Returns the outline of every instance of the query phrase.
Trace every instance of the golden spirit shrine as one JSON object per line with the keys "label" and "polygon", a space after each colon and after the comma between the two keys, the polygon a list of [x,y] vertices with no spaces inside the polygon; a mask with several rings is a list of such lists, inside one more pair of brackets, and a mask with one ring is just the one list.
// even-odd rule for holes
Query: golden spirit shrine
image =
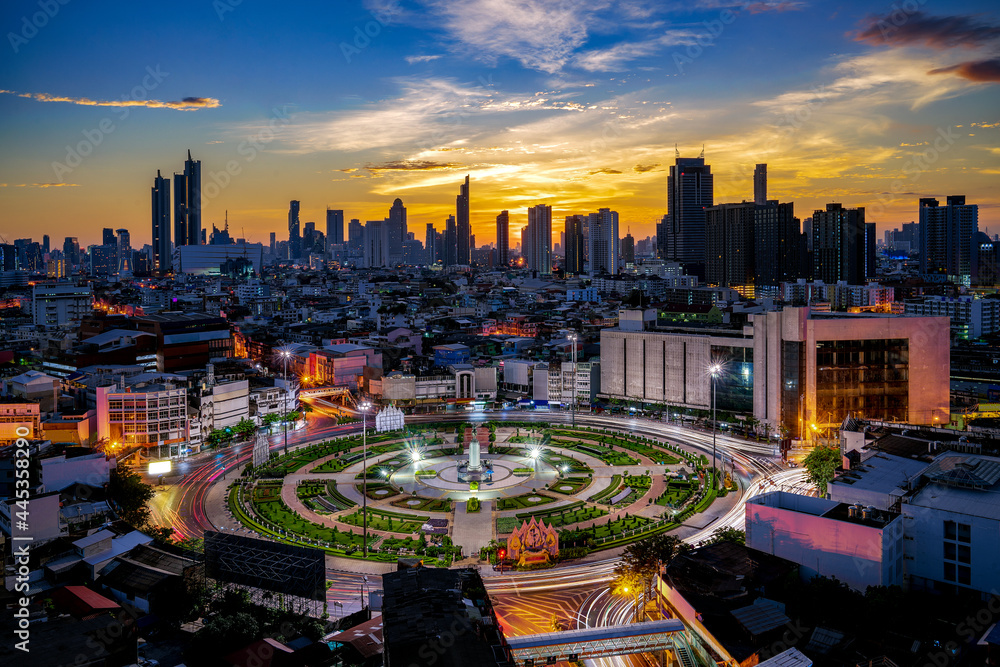
{"label": "golden spirit shrine", "polygon": [[520,528],[515,529],[507,541],[508,557],[519,565],[550,562],[558,556],[559,550],[559,539],[557,531],[552,527],[532,517],[529,521],[524,521]]}

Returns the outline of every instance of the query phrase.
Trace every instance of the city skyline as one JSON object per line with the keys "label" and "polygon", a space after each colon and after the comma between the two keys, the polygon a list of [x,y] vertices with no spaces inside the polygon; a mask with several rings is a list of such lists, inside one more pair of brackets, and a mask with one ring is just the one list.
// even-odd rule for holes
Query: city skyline
{"label": "city skyline", "polygon": [[[996,233],[998,197],[990,187],[1000,170],[996,102],[998,21],[985,2],[952,3],[943,13],[852,3],[835,11],[800,3],[758,3],[745,10],[709,3],[652,9],[619,2],[595,9],[521,0],[506,14],[488,0],[478,0],[458,11],[442,3],[372,3],[334,10],[313,5],[265,17],[253,6],[225,2],[199,9],[136,8],[112,21],[67,4],[40,27],[32,25],[34,5],[24,3],[1,10],[13,56],[0,99],[6,160],[0,166],[0,207],[8,221],[41,219],[51,237],[76,236],[83,247],[98,242],[101,227],[129,228],[135,248],[150,242],[149,187],[159,169],[169,174],[190,150],[203,165],[203,229],[223,224],[226,209],[238,234],[257,243],[285,225],[290,200],[302,201],[302,220],[323,223],[326,207],[345,211],[345,218],[380,219],[396,196],[406,203],[413,228],[431,223],[440,230],[455,211],[455,189],[467,173],[474,182],[470,208],[471,231],[481,245],[494,241],[496,215],[507,209],[517,237],[531,205],[551,205],[555,219],[611,207],[639,239],[650,234],[666,210],[666,172],[677,148],[684,158],[704,152],[716,178],[714,203],[752,201],[754,164],[769,163],[769,198],[795,202],[799,218],[832,202],[865,209],[880,233],[918,219],[918,199],[962,194],[980,206],[980,229]],[[267,44],[282,40],[295,28],[294,49],[245,48],[243,38]],[[760,37],[772,32],[785,38],[761,48]],[[155,37],[128,26],[157,24]],[[176,49],[182,35],[200,49]],[[125,64],[115,60],[123,48],[134,55]],[[82,45],[78,33],[96,37]]]}

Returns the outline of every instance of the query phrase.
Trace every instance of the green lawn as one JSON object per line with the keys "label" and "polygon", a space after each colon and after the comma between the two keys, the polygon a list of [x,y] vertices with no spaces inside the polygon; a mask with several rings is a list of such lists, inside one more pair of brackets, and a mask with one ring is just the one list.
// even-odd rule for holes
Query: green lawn
{"label": "green lawn", "polygon": [[[517,509],[524,509],[533,507],[537,507],[543,504],[553,502],[555,498],[539,493],[529,493],[524,495],[508,498],[501,498],[497,499],[497,510],[501,511]],[[531,502],[528,498],[539,498],[540,500],[536,502]]]}
{"label": "green lawn", "polygon": [[[423,524],[428,520],[428,516],[407,515],[394,513],[382,510],[376,510],[368,509],[368,525],[369,529],[408,534],[418,532]],[[341,516],[339,520],[349,525],[356,526],[363,526],[363,517],[360,508],[353,513]]]}
{"label": "green lawn", "polygon": [[[357,491],[366,495],[369,499],[378,500],[384,500],[399,494],[399,490],[390,484],[382,482],[370,482],[366,484],[356,484]],[[386,491],[386,493],[380,493],[380,491]]]}
{"label": "green lawn", "polygon": [[[430,499],[414,496],[405,496],[397,500],[391,502],[391,505],[405,509],[416,511],[433,512],[449,512],[452,508],[452,503],[450,500],[434,499]],[[413,500],[420,501],[420,504],[408,504]]]}
{"label": "green lawn", "polygon": [[591,478],[581,477],[568,477],[570,478],[557,479],[550,484],[549,490],[558,493],[566,495],[574,495],[578,493],[588,486],[591,482]]}
{"label": "green lawn", "polygon": [[607,488],[592,496],[588,500],[596,503],[603,502],[606,498],[610,498],[619,490],[621,483],[621,474],[614,474],[611,479],[610,484]]}

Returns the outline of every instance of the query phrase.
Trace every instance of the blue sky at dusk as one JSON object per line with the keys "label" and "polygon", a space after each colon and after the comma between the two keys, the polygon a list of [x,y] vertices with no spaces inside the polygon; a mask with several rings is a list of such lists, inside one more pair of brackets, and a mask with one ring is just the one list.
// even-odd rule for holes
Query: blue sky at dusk
{"label": "blue sky at dusk", "polygon": [[6,2],[0,12],[2,64],[0,87],[0,233],[8,238],[77,235],[82,245],[99,242],[101,227],[130,228],[134,246],[150,242],[150,187],[155,174],[181,171],[187,150],[203,162],[204,224],[221,226],[226,209],[234,235],[265,242],[271,230],[284,238],[288,200],[302,200],[302,221],[323,222],[325,207],[343,208],[347,218],[382,219],[397,195],[408,207],[410,227],[421,239],[424,222],[442,227],[466,173],[471,174],[473,230],[479,243],[493,241],[495,215],[507,208],[518,230],[531,204],[552,204],[554,218],[612,207],[635,236],[648,236],[665,210],[666,170],[677,146],[684,157],[704,152],[716,175],[716,202],[751,199],[753,164],[769,163],[770,197],[795,202],[799,218],[831,201],[866,207],[881,231],[915,219],[918,197],[963,194],[980,206],[980,228],[1000,233],[1000,13],[993,2],[761,2],[733,4],[711,0],[680,2],[494,0],[265,3],[233,0],[156,3]]}

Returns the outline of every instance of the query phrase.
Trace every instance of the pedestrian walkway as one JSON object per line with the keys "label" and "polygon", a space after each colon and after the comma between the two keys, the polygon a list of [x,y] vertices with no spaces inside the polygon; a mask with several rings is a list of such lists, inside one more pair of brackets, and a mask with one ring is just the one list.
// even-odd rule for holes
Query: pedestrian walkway
{"label": "pedestrian walkway", "polygon": [[492,515],[493,501],[482,501],[478,512],[468,513],[466,503],[456,503],[452,537],[453,543],[462,547],[464,554],[469,555],[477,554],[481,548],[486,547],[493,538]]}

